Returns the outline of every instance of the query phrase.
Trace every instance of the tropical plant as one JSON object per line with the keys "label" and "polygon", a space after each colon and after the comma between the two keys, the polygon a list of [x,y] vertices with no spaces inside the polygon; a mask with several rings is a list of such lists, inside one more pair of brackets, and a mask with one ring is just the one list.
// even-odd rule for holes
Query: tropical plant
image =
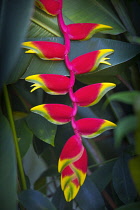
{"label": "tropical plant", "polygon": [[[1,121],[0,125],[1,135],[1,149],[0,153],[1,165],[0,198],[1,196],[1,209],[17,209],[17,200],[20,209],[84,209],[139,209],[140,204],[139,199],[140,188],[139,179],[139,158],[140,152],[139,135],[139,121],[140,117],[139,104],[139,67],[138,58],[140,50],[136,15],[139,15],[136,9],[140,7],[139,3],[135,1],[126,2],[117,0],[111,1],[86,1],[82,0],[72,1],[64,0],[62,5],[62,0],[37,0],[35,5],[28,30],[24,39],[27,23],[33,3],[23,4],[19,10],[24,10],[30,4],[25,13],[19,14],[15,13],[15,17],[11,25],[19,21],[18,18],[23,17],[25,27],[21,31],[22,21],[15,32],[20,35],[16,39],[11,35],[11,41],[16,47],[14,52],[13,45],[4,45],[9,55],[7,59],[4,49],[2,57],[2,68],[5,70],[1,82],[3,89],[1,96]],[[7,12],[10,3],[5,3],[2,15],[3,19],[1,37],[6,40],[3,31],[12,32],[4,25]],[[19,48],[21,41],[23,47],[28,48],[28,52],[22,49],[18,57]],[[118,124],[114,131],[107,129],[114,126]],[[61,174],[61,191],[60,187],[60,176],[58,169]],[[98,135],[105,130],[109,130],[99,136]],[[29,81],[33,83],[31,90]],[[14,11],[14,7],[12,7],[10,14]],[[110,62],[106,58],[109,54]],[[3,42],[0,46],[4,48]],[[14,56],[11,60],[12,52]],[[9,58],[9,63],[5,61]],[[133,18],[134,26],[131,20]],[[16,171],[16,163],[18,167]]]}

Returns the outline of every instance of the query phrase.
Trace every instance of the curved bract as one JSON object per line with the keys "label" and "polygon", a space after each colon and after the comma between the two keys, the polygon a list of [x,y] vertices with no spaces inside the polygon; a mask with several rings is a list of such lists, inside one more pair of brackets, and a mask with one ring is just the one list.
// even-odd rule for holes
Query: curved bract
{"label": "curved bract", "polygon": [[34,53],[38,55],[41,59],[46,60],[64,60],[65,50],[65,45],[63,45],[59,43],[43,41],[31,41],[27,42],[23,42],[22,45],[25,48],[30,49],[24,52],[27,53]]}
{"label": "curved bract", "polygon": [[77,129],[81,136],[85,137],[86,138],[91,138],[95,137],[99,135],[105,131],[111,129],[113,129],[117,125],[107,120],[95,118],[82,118],[84,119],[79,119],[81,120],[76,121],[76,125]]}
{"label": "curved bract", "polygon": [[30,91],[32,92],[37,89],[40,88],[41,88],[47,93],[53,95],[63,95],[67,93],[68,93],[70,83],[70,79],[67,77],[62,75],[50,74],[38,74],[36,75],[32,75],[25,78],[26,81],[34,83],[34,84],[30,86],[34,88]]}
{"label": "curved bract", "polygon": [[61,174],[61,187],[64,192],[65,197],[67,201],[71,201],[77,194],[81,185],[83,184],[86,176],[87,168],[87,156],[86,151],[80,139],[75,135],[69,138],[69,139],[64,146],[60,156],[58,166],[58,170]]}
{"label": "curved bract", "polygon": [[72,112],[72,107],[66,105],[60,104],[43,104],[41,105],[36,106],[32,108],[31,107],[31,111],[38,114],[42,116],[52,123],[59,125],[65,124],[69,122],[70,120],[71,122]]}
{"label": "curved bract", "polygon": [[62,0],[36,0],[35,2],[36,6],[45,12],[50,15],[55,16],[59,14],[62,8]]}
{"label": "curved bract", "polygon": [[73,23],[75,24],[71,24],[67,25],[67,32],[69,36],[70,39],[73,40],[87,40],[91,38],[95,33],[105,30],[109,30],[113,28],[110,26],[105,25],[101,24],[91,23]]}
{"label": "curved bract", "polygon": [[73,66],[73,70],[76,75],[79,74],[87,73],[92,71],[96,70],[100,63],[105,63],[103,64],[111,65],[110,63],[106,61],[106,60],[110,59],[105,57],[113,53],[115,51],[112,49],[101,49],[103,50],[99,50],[87,53],[77,57],[76,58],[72,60],[71,65]]}
{"label": "curved bract", "polygon": [[96,83],[98,84],[89,85],[82,88],[81,88],[74,93],[74,94],[76,101],[77,104],[82,107],[85,107],[94,105],[99,102],[102,97],[110,90],[114,88],[116,85],[113,83]]}

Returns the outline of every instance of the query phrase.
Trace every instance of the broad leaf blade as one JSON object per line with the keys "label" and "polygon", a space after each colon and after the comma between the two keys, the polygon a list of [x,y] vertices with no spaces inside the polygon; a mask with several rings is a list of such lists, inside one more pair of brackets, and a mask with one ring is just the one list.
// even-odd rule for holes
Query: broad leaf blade
{"label": "broad leaf blade", "polygon": [[74,0],[68,1],[70,0],[65,0],[64,3],[64,7],[63,11],[66,16],[67,17],[74,22],[87,22],[103,24],[108,25],[113,27],[113,30],[106,31],[108,32],[106,33],[113,34],[117,34],[122,33],[126,30],[125,29],[118,18],[112,10],[111,8],[105,1],[101,0],[99,1],[95,0],[91,1],[90,0],[84,1],[86,0]]}
{"label": "broad leaf blade", "polygon": [[105,208],[104,200],[103,199],[100,193],[97,188],[91,180],[87,177],[84,184],[83,185],[80,189],[80,190],[76,198],[76,200],[79,205],[80,209],[85,210],[94,210],[92,209],[104,210]]}
{"label": "broad leaf blade", "polygon": [[113,172],[112,176],[114,189],[118,196],[121,201],[126,204],[134,201],[137,195],[137,193],[134,186],[132,179],[131,179],[128,167],[128,157],[126,155],[122,155],[116,162],[113,168]]}
{"label": "broad leaf blade", "polygon": [[36,136],[43,141],[44,141],[49,144],[52,144],[50,145],[54,146],[54,140],[56,132],[56,130],[57,126],[49,122],[44,118],[41,116],[36,114],[30,113],[26,120],[27,120],[27,123],[30,129],[31,129],[35,136]]}
{"label": "broad leaf blade", "polygon": [[[7,80],[11,73],[13,69],[19,55],[20,49],[20,45],[24,38],[28,25],[29,19],[31,15],[33,3],[33,0],[26,1],[22,0],[21,1],[15,0],[14,3],[11,1],[2,1],[1,6],[2,7],[0,17],[1,15],[1,23],[0,27],[1,27],[0,37],[2,41],[1,40],[0,49],[1,49],[0,56],[0,62],[1,76],[0,81],[4,82]],[[7,63],[7,59],[8,57],[8,61]]]}
{"label": "broad leaf blade", "polygon": [[124,137],[131,132],[135,131],[136,129],[137,122],[136,121],[136,117],[134,115],[130,115],[130,116],[125,117],[120,120],[117,125],[116,129],[114,130],[115,146],[118,147],[119,147]]}
{"label": "broad leaf blade", "polygon": [[19,146],[22,158],[25,155],[29,148],[31,144],[33,136],[33,134],[29,129],[27,126],[27,125],[24,119],[23,120],[19,120],[15,121],[15,124],[17,132],[17,136],[19,140]]}
{"label": "broad leaf blade", "polygon": [[120,207],[115,209],[116,210],[133,210],[131,209],[135,210],[139,210],[140,208],[140,202],[132,202],[134,203],[129,203],[131,204],[124,205]]}
{"label": "broad leaf blade", "polygon": [[112,95],[109,97],[108,98],[109,101],[115,100],[116,101],[122,102],[128,104],[133,105],[137,97],[140,96],[140,92],[139,91],[135,91],[127,92],[129,91],[125,91],[117,93],[116,93]]}
{"label": "broad leaf blade", "polygon": [[11,129],[9,124],[7,120],[4,116],[1,115],[0,118],[0,139],[1,143],[0,148],[0,163],[1,167],[0,186],[0,209],[10,209],[15,210],[17,209],[16,204],[17,206],[17,195],[16,191],[17,179],[16,175],[17,173],[16,166],[15,149],[13,143],[13,137]]}
{"label": "broad leaf blade", "polygon": [[50,209],[52,210],[56,210],[56,209],[52,203],[50,202],[48,198],[43,195],[43,194],[38,191],[32,190],[24,190],[26,191],[22,191],[19,195],[19,199],[23,206],[28,210],[34,209],[35,210],[46,210]]}
{"label": "broad leaf blade", "polygon": [[[91,179],[100,191],[101,193],[109,183],[111,181],[112,177],[112,170],[115,163],[115,161],[110,161],[112,162],[107,163],[104,165],[100,167],[96,170],[94,171],[90,177]],[[104,177],[103,179],[103,175],[104,173]]]}

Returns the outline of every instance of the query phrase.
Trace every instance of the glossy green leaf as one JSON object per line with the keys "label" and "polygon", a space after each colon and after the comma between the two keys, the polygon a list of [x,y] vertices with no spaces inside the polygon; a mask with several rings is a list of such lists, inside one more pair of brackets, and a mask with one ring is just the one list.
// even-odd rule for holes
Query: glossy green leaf
{"label": "glossy green leaf", "polygon": [[0,209],[9,209],[16,210],[17,208],[17,191],[16,193],[17,187],[17,174],[16,163],[15,150],[13,142],[13,136],[8,120],[2,115],[0,115],[0,160],[0,168],[1,172],[0,179]]}
{"label": "glossy green leaf", "polygon": [[34,189],[39,191],[44,194],[46,194],[46,177],[42,177],[42,176],[38,178],[34,184]]}
{"label": "glossy green leaf", "polygon": [[133,105],[138,96],[140,96],[140,92],[139,91],[135,91],[127,92],[129,91],[125,91],[117,93],[111,95],[108,99],[110,101],[114,100],[117,101],[132,105],[132,103]]}
{"label": "glossy green leaf", "polygon": [[124,137],[128,134],[136,130],[136,124],[137,126],[136,117],[134,115],[130,115],[128,116],[127,116],[119,120],[119,123],[118,121],[117,126],[114,131],[115,145],[117,147],[119,147]]}
{"label": "glossy green leaf", "polygon": [[132,178],[136,188],[140,196],[140,155],[137,156],[129,160],[129,167]]}
{"label": "glossy green leaf", "polygon": [[29,148],[31,144],[33,136],[33,134],[29,128],[28,128],[26,123],[24,119],[23,120],[19,120],[15,121],[16,130],[17,132],[17,136],[19,140],[19,145],[20,151],[22,158],[25,155]]}
{"label": "glossy green leaf", "polygon": [[120,157],[116,162],[113,168],[112,178],[113,184],[114,189],[117,194],[117,195],[122,202],[126,204],[132,202],[136,199],[137,193],[130,175],[128,167],[128,157],[124,154],[120,156]]}
{"label": "glossy green leaf", "polygon": [[[110,60],[111,66],[106,65],[104,64],[100,64],[97,70],[93,72],[86,74],[82,74],[77,76],[77,79],[87,84],[91,84],[99,82],[117,82],[118,80],[115,76],[122,73],[130,63],[127,61],[131,61],[134,57],[140,53],[140,46],[136,45],[134,45],[124,42],[113,40],[97,38],[93,38],[91,39],[83,42],[77,41],[71,41],[71,47],[70,58],[71,60],[80,55],[90,52],[94,50],[105,49],[113,49],[116,51],[111,55],[109,56]],[[15,74],[18,77],[14,76],[14,79],[11,75],[11,78],[9,82],[11,83],[15,81],[19,78],[20,72],[22,69],[23,78],[27,77],[27,76],[40,73],[41,74],[45,73],[48,74],[59,74],[68,76],[70,74],[69,73],[63,61],[44,61],[40,59],[35,55],[33,55],[32,59],[26,64],[23,62],[22,64],[18,62],[17,66],[15,70]],[[42,40],[64,43],[62,38],[57,38],[53,37],[55,38],[48,38]],[[23,68],[26,66],[24,70],[25,73],[23,75]],[[23,49],[23,54],[22,56],[26,55]],[[37,39],[35,40],[39,40],[41,39]],[[16,73],[18,70],[17,75]]]}
{"label": "glossy green leaf", "polygon": [[43,141],[45,141],[47,143],[52,145],[53,147],[54,145],[54,140],[56,132],[56,130],[57,126],[47,121],[46,119],[39,115],[32,113],[30,113],[26,120],[27,120],[27,123],[30,129],[32,130],[33,134]]}
{"label": "glossy green leaf", "polygon": [[120,207],[115,209],[116,210],[139,210],[140,208],[140,202],[134,202],[126,205],[124,205]]}
{"label": "glossy green leaf", "polygon": [[103,199],[95,184],[90,180],[91,179],[87,177],[83,185],[80,189],[78,194],[75,199],[78,204],[80,208],[80,209],[85,210],[91,210],[95,209],[104,210],[105,208],[104,200]]}
{"label": "glossy green leaf", "polygon": [[38,191],[32,190],[24,190],[26,191],[22,191],[19,195],[19,200],[26,209],[29,210],[33,209],[36,210],[46,210],[50,209],[52,210],[56,210],[55,206],[50,202],[48,198]]}
{"label": "glossy green leaf", "polygon": [[57,19],[57,17],[54,17],[47,14],[43,11],[35,7],[33,15],[31,18],[31,23],[30,27],[28,31],[27,37],[31,38],[35,37],[39,37],[56,36],[61,36],[61,34],[60,30],[58,26]]}
{"label": "glossy green leaf", "polygon": [[72,210],[72,202],[66,202],[65,197],[64,199],[64,194],[61,189],[62,188],[58,187],[53,197],[52,202],[55,206],[57,209],[58,210]]}
{"label": "glossy green leaf", "polygon": [[99,1],[95,0],[89,1],[91,0],[84,1],[86,0],[74,0],[68,1],[70,0],[65,0],[64,3],[64,7],[63,9],[64,13],[66,16],[67,17],[74,22],[81,22],[79,23],[86,22],[96,23],[105,24],[113,27],[113,30],[106,31],[108,32],[106,33],[113,34],[117,34],[122,33],[126,30],[125,29],[116,15],[109,5],[105,1],[101,0]]}
{"label": "glossy green leaf", "polygon": [[[2,40],[0,44],[0,50],[1,48],[0,57],[0,75],[1,73],[0,82],[0,86],[2,81],[3,82],[7,81],[7,80],[10,75],[13,70],[14,72],[14,66],[16,63],[19,55],[20,49],[20,45],[21,43],[24,39],[27,29],[29,23],[29,19],[31,15],[33,4],[33,0],[26,1],[22,0],[21,1],[15,0],[14,3],[11,1],[1,1],[0,6],[0,15],[1,19],[0,30],[0,39]],[[8,61],[7,63],[7,59],[8,57]]]}
{"label": "glossy green leaf", "polygon": [[[115,163],[115,161],[112,161],[105,164],[106,165],[101,166],[92,173],[92,175],[90,175],[90,178],[94,183],[97,187],[100,192],[102,192],[106,187],[108,185],[112,178],[112,170]],[[104,177],[103,179],[103,175],[104,173]]]}

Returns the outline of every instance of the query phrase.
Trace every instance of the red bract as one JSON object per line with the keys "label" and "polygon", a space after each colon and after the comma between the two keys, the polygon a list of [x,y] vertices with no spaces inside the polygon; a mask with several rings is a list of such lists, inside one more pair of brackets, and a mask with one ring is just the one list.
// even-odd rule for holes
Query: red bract
{"label": "red bract", "polygon": [[99,50],[87,53],[77,57],[73,60],[72,61],[71,63],[73,67],[73,71],[74,69],[75,74],[80,74],[87,73],[93,71],[98,67],[100,63],[105,63],[103,64],[111,65],[110,63],[105,60],[110,59],[108,58],[104,58],[115,51],[111,49],[101,49],[103,50]]}
{"label": "red bract", "polygon": [[36,0],[36,2],[35,2],[37,7],[41,8],[40,9],[53,16],[55,16],[59,14],[62,8],[62,0]]}
{"label": "red bract", "polygon": [[60,75],[52,74],[38,74],[36,75],[32,75],[25,78],[26,81],[34,83],[36,83],[30,86],[34,88],[30,91],[32,92],[37,89],[40,88],[41,88],[46,92],[52,95],[63,95],[67,93],[69,89],[69,87],[70,81],[68,77]]}
{"label": "red bract", "polygon": [[60,104],[44,104],[36,106],[32,108],[31,107],[31,111],[38,114],[42,116],[52,123],[59,125],[67,123],[70,121],[71,121],[72,113],[72,107],[66,105]]}
{"label": "red bract", "polygon": [[29,42],[23,42],[22,45],[25,49],[26,48],[31,50],[28,50],[24,53],[34,53],[38,55],[41,59],[46,60],[62,60],[64,59],[65,51],[65,45],[63,45],[59,43],[43,41],[31,41]]}
{"label": "red bract", "polygon": [[80,106],[84,107],[93,105],[99,102],[99,101],[109,90],[113,89],[116,85],[113,83],[96,83],[98,84],[89,85],[82,88],[81,88],[74,93],[76,103]]}
{"label": "red bract", "polygon": [[64,192],[65,197],[67,201],[71,201],[77,194],[81,185],[82,185],[84,181],[86,176],[87,166],[87,155],[85,149],[82,144],[81,140],[75,135],[69,138],[69,139],[64,146],[59,159],[58,168],[59,172],[61,172],[61,187]]}
{"label": "red bract", "polygon": [[94,34],[101,31],[111,29],[113,28],[110,26],[105,25],[101,24],[89,23],[76,23],[74,24],[67,25],[67,32],[69,36],[70,39],[73,40],[86,40],[92,37],[93,35]]}
{"label": "red bract", "polygon": [[83,119],[79,119],[81,120],[76,121],[76,126],[78,131],[81,136],[88,138],[92,138],[97,136],[101,134],[102,133],[107,130],[112,129],[117,125],[109,121],[103,119],[93,118],[85,118]]}

